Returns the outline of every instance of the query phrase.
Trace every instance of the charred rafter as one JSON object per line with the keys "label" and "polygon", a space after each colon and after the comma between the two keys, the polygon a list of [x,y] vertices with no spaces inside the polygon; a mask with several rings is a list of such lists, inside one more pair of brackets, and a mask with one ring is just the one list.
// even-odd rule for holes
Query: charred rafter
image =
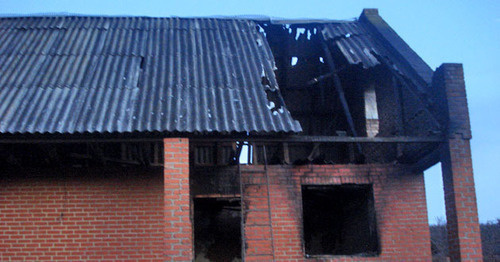
{"label": "charred rafter", "polygon": [[[349,108],[340,79],[336,71],[336,66],[331,53],[325,41],[323,41],[322,44],[323,50],[325,54],[327,63],[328,64],[333,75],[334,86],[336,90],[342,105],[343,110],[345,115],[351,132],[353,136],[358,137],[357,132],[355,128],[354,122],[351,114]],[[357,149],[359,154],[362,154],[362,149],[359,143],[357,143]]]}

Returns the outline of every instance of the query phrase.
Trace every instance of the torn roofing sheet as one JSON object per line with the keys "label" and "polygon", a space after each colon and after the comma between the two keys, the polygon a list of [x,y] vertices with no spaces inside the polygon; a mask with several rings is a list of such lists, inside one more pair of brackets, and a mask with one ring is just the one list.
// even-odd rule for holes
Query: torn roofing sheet
{"label": "torn roofing sheet", "polygon": [[321,31],[324,38],[331,44],[335,45],[350,64],[361,64],[365,69],[380,64],[374,54],[380,54],[372,38],[363,26],[358,22],[349,22],[344,23],[324,23]]}
{"label": "torn roofing sheet", "polygon": [[268,99],[270,94],[282,101],[274,73],[275,66],[271,51],[263,35],[256,30],[256,25],[252,20],[200,18],[93,17],[77,16],[60,16],[56,17],[20,17],[0,18],[0,127],[0,133],[87,133],[151,131],[166,132],[218,132],[222,133],[239,132],[271,133],[276,132],[300,132],[301,128],[286,109]]}
{"label": "torn roofing sheet", "polygon": [[[323,23],[321,33],[333,49],[338,49],[349,63],[355,65],[361,65],[364,69],[376,66],[382,63],[388,63],[395,71],[399,72],[402,76],[410,78],[414,84],[418,86],[422,90],[426,90],[431,82],[433,72],[425,62],[408,47],[409,50],[396,50],[395,46],[400,46],[402,41],[397,34],[393,32],[394,38],[399,38],[390,42],[386,39],[378,36],[374,29],[370,29],[368,24],[358,21],[351,22]],[[387,61],[380,61],[378,57],[382,57]]]}

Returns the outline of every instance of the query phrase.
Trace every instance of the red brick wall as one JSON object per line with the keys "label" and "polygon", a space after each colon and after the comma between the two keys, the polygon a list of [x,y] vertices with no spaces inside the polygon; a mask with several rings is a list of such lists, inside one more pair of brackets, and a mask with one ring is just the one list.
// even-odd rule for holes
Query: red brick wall
{"label": "red brick wall", "polygon": [[[431,260],[430,236],[428,224],[423,174],[407,174],[392,166],[376,165],[311,165],[300,167],[269,166],[272,215],[275,254],[276,261],[427,261]],[[356,257],[323,257],[319,259],[305,259],[304,255],[302,237],[301,185],[313,184],[318,185],[322,184],[329,185],[351,183],[373,184],[380,250],[380,256],[368,258]],[[269,228],[262,226],[251,226],[268,224],[268,213],[262,210],[267,208],[266,192],[265,179],[262,166],[247,166],[242,169],[246,191],[245,196],[245,205],[248,209],[245,229],[247,237],[247,261],[268,261],[272,259],[271,253],[272,245]]]}
{"label": "red brick wall", "polygon": [[[24,170],[4,171],[0,177],[0,261],[60,261],[64,260],[77,261],[191,261],[193,256],[193,239],[189,191],[188,139],[164,139],[165,165],[162,178],[161,169],[125,168],[76,169],[56,171]],[[379,257],[369,258],[329,257],[320,261],[347,261],[430,260],[430,242],[423,179],[423,175],[405,174],[393,166],[373,165],[343,165],[327,166],[312,165],[303,167],[281,166],[269,166],[273,232],[264,225],[269,224],[266,194],[265,178],[262,166],[242,167],[246,191],[245,206],[249,209],[246,215],[247,261],[268,261],[272,259],[273,244],[276,261],[305,261],[302,241],[301,184],[314,184],[371,183],[373,187],[381,252]]]}
{"label": "red brick wall", "polygon": [[164,142],[164,216],[165,226],[164,230],[165,236],[165,249],[166,261],[192,261],[193,257],[193,237],[192,222],[190,214],[191,210],[189,183],[189,143],[188,139],[182,138],[166,138]]}
{"label": "red brick wall", "polygon": [[163,235],[163,188],[161,168],[152,169],[142,168],[115,168],[75,169],[66,170],[24,170],[2,171],[0,175],[0,261],[163,261],[164,240]]}

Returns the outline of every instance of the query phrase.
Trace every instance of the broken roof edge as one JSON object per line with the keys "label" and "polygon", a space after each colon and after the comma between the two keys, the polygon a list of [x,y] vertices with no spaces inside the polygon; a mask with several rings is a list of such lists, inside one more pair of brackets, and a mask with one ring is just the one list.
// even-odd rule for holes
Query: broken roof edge
{"label": "broken roof edge", "polygon": [[390,26],[379,14],[378,9],[374,8],[364,8],[359,18],[360,22],[368,26],[377,38],[378,37],[387,48],[400,56],[401,60],[405,62],[414,72],[416,76],[423,80],[429,87],[432,82],[432,77],[434,72],[431,68]]}

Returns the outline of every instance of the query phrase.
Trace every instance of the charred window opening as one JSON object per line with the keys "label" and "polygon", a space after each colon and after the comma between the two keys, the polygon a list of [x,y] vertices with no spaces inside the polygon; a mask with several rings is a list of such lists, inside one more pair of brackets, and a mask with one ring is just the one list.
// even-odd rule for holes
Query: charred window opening
{"label": "charred window opening", "polygon": [[372,185],[361,185],[347,184],[345,185],[318,186],[314,185],[302,186],[303,219],[305,252],[307,256],[333,255],[377,256],[379,247],[377,234]]}
{"label": "charred window opening", "polygon": [[198,198],[194,200],[194,233],[195,255],[195,261],[226,261],[230,262],[237,261],[241,261],[241,244],[242,240],[241,235],[241,214],[240,199],[235,199]]}

